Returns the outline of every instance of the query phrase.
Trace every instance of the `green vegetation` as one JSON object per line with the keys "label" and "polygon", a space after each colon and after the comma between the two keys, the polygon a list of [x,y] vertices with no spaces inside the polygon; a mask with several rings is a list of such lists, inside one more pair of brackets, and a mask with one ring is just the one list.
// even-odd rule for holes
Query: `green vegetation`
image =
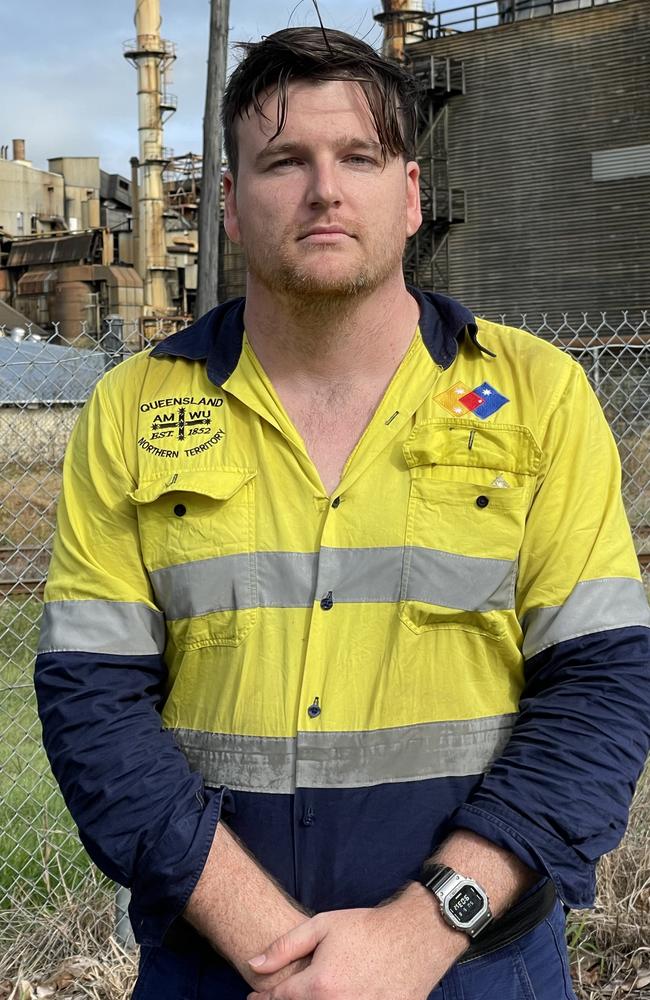
{"label": "green vegetation", "polygon": [[39,906],[56,896],[63,881],[68,890],[82,882],[87,875],[90,863],[78,840],[74,827],[53,779],[41,742],[41,733],[32,686],[32,673],[41,607],[39,598],[26,596],[9,598],[0,603],[0,791],[3,821],[0,825],[0,910],[20,905]]}

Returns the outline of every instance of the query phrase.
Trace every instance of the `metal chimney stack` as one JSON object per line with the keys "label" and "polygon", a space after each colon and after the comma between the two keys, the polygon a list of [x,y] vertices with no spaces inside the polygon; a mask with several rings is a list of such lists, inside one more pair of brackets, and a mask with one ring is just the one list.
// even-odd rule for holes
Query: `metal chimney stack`
{"label": "metal chimney stack", "polygon": [[25,140],[23,139],[12,139],[12,145],[13,161],[26,161]]}
{"label": "metal chimney stack", "polygon": [[170,65],[176,57],[174,46],[160,37],[161,16],[159,0],[136,0],[135,21],[137,37],[134,41],[126,43],[124,55],[137,69],[138,97],[140,182],[138,188],[138,240],[137,267],[144,283],[144,297],[145,315],[166,314],[170,304],[168,288],[165,276],[168,269],[164,216],[163,167],[166,157],[163,145],[163,112],[171,110],[163,98],[163,81]]}
{"label": "metal chimney stack", "polygon": [[382,50],[384,57],[397,61],[403,61],[406,55],[405,50],[406,46],[422,37],[423,26],[430,15],[424,11],[424,0],[382,0],[383,13],[375,15],[375,20],[384,25],[384,38]]}

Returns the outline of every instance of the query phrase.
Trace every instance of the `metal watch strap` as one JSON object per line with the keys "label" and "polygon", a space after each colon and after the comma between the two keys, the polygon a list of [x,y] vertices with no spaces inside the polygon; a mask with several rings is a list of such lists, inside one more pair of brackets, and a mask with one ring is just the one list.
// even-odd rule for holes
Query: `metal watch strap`
{"label": "metal watch strap", "polygon": [[439,864],[427,866],[421,879],[422,883],[434,893],[455,873],[450,867]]}

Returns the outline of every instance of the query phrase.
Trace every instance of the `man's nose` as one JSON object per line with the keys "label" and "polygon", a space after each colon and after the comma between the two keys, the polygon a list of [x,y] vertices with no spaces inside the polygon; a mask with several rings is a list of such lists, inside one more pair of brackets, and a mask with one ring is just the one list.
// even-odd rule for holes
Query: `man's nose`
{"label": "man's nose", "polygon": [[326,206],[339,206],[342,201],[342,193],[340,187],[340,181],[337,175],[335,164],[330,162],[313,163],[309,178],[310,182],[307,196],[310,206],[316,208]]}

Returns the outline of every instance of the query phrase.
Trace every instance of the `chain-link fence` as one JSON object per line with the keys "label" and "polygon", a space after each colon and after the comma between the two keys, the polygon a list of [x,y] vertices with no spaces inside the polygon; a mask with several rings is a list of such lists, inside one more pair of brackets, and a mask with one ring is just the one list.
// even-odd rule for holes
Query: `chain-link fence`
{"label": "chain-link fence", "polygon": [[[21,958],[12,954],[16,926],[55,913],[87,888],[92,870],[51,777],[41,745],[31,681],[43,587],[51,545],[64,449],[79,409],[99,377],[142,343],[136,330],[126,330],[120,322],[109,322],[99,342],[81,329],[78,342],[62,341],[57,334],[39,339],[28,330],[1,331],[0,342],[0,811],[0,978],[14,971]],[[650,570],[650,319],[645,312],[615,316],[579,317],[552,329],[543,316],[492,317],[530,330],[558,344],[584,366],[602,402],[618,442],[623,467],[624,497],[647,584]],[[102,890],[109,900],[113,889],[107,882]]]}

